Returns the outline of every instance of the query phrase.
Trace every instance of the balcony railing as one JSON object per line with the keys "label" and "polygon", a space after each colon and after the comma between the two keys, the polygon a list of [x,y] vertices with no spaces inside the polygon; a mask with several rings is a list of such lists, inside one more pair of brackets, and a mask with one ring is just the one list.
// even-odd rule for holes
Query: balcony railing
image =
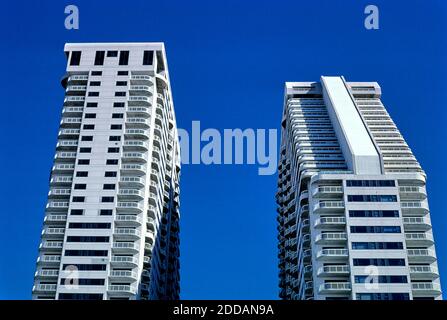
{"label": "balcony railing", "polygon": [[138,225],[141,224],[141,218],[135,215],[123,215],[121,214],[116,216],[115,221],[117,223],[134,223]]}
{"label": "balcony railing", "polygon": [[55,269],[43,269],[36,271],[35,274],[36,277],[58,277],[59,273],[59,270]]}
{"label": "balcony railing", "polygon": [[344,209],[344,202],[342,201],[320,201],[314,205],[314,210],[312,210],[316,213],[321,212],[340,211],[343,211]]}
{"label": "balcony railing", "polygon": [[320,293],[346,293],[350,291],[351,289],[351,284],[348,282],[332,282],[328,283],[324,283],[320,285],[319,290]]}
{"label": "balcony railing", "polygon": [[131,228],[115,228],[114,233],[115,236],[133,237],[137,238],[140,237],[141,233],[139,230]]}
{"label": "balcony railing", "polygon": [[332,265],[328,266],[323,266],[318,269],[317,274],[320,276],[326,275],[335,276],[339,275],[344,276],[349,274],[350,270],[348,265]]}
{"label": "balcony railing", "polygon": [[346,249],[323,249],[317,252],[317,258],[325,259],[326,258],[332,259],[336,258],[340,258],[343,259],[348,257],[348,250]]}
{"label": "balcony railing", "polygon": [[403,199],[420,199],[422,200],[426,198],[426,194],[424,189],[423,187],[415,186],[402,186],[400,187],[399,188],[400,198]]}
{"label": "balcony railing", "polygon": [[428,282],[420,282],[416,283],[411,283],[414,296],[415,295],[437,295],[441,294],[441,288],[439,284],[438,283]]}
{"label": "balcony railing", "polygon": [[418,265],[414,266],[409,266],[411,278],[414,279],[423,279],[430,278],[434,279],[439,277],[439,271],[437,267],[436,266],[428,265],[423,265],[421,266]]}
{"label": "balcony railing", "polygon": [[[139,249],[139,244],[134,242],[114,242],[112,245],[112,249],[119,251],[120,250],[126,250],[124,251],[131,250],[138,251]],[[119,228],[114,230],[116,231],[114,232],[117,234],[121,234],[123,233],[116,232],[118,230],[124,230]],[[123,229],[125,230],[129,230],[129,229]],[[130,230],[134,230],[135,229],[131,229]],[[135,235],[137,234],[132,234]]]}
{"label": "balcony railing", "polygon": [[325,233],[322,233],[317,235],[315,239],[316,244],[317,243],[342,243],[346,241],[347,241],[347,234],[344,232],[329,232]]}
{"label": "balcony railing", "polygon": [[123,265],[129,265],[134,266],[138,265],[138,260],[136,257],[122,256],[112,256],[111,261],[112,264]]}
{"label": "balcony railing", "polygon": [[38,257],[37,262],[40,263],[60,263],[61,259],[61,256],[59,255],[46,255]]}
{"label": "balcony railing", "polygon": [[108,289],[109,293],[114,294],[112,293],[117,293],[122,294],[120,293],[136,294],[137,289],[136,285],[129,285],[121,284],[119,285],[109,285]]}
{"label": "balcony railing", "polygon": [[314,197],[325,196],[338,196],[342,194],[343,194],[343,187],[341,186],[319,186],[319,187],[314,188],[312,193]]}
{"label": "balcony railing", "polygon": [[328,228],[344,226],[346,224],[346,220],[345,217],[322,217],[315,220],[314,226],[317,228]]}
{"label": "balcony railing", "polygon": [[429,233],[405,233],[405,237],[407,244],[409,244],[432,245],[434,242],[433,235]]}
{"label": "balcony railing", "polygon": [[57,285],[58,284],[38,284],[34,286],[33,287],[33,291],[46,291],[51,292],[56,291]]}
{"label": "balcony railing", "polygon": [[431,229],[431,227],[430,220],[426,217],[403,217],[403,221],[405,229],[414,230],[427,231],[427,230]]}
{"label": "balcony railing", "polygon": [[112,270],[109,276],[112,278],[119,278],[123,279],[130,278],[135,280],[138,279],[138,275],[137,273],[133,271],[123,270]]}
{"label": "balcony railing", "polygon": [[428,206],[426,203],[422,202],[401,202],[401,207],[404,213],[409,214],[427,214],[429,211]]}
{"label": "balcony railing", "polygon": [[423,262],[427,261],[432,262],[436,260],[435,252],[433,250],[429,249],[407,249],[408,257],[411,263],[412,262]]}

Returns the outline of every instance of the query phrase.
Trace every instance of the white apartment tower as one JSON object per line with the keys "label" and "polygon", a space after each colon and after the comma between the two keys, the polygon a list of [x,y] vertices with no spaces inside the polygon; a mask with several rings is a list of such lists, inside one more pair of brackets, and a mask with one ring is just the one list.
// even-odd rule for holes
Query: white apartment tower
{"label": "white apartment tower", "polygon": [[32,294],[33,299],[179,299],[179,196],[180,152],[165,51],[163,43],[83,43],[65,45],[67,60],[66,74],[62,79],[65,95],[55,156],[50,178],[50,185]]}
{"label": "white apartment tower", "polygon": [[441,299],[441,290],[426,190],[426,176],[394,123],[381,102],[381,89],[376,82],[346,82],[342,76],[330,77],[322,76],[320,82],[286,82],[282,127],[277,200],[278,208],[280,295],[282,299],[332,300],[341,299],[366,300],[392,300]]}

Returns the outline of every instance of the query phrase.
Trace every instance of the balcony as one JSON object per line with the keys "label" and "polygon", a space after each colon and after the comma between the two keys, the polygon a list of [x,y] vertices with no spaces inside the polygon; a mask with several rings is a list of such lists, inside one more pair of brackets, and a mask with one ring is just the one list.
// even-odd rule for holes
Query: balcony
{"label": "balcony", "polygon": [[146,254],[143,258],[143,263],[146,265],[150,265],[151,263],[151,258],[150,256],[146,256]]}
{"label": "balcony", "polygon": [[434,242],[433,235],[429,233],[405,233],[405,237],[407,245],[410,246],[429,246],[433,245]]}
{"label": "balcony", "polygon": [[130,228],[115,228],[114,233],[115,238],[131,239],[136,240],[141,237],[141,233],[138,229]]}
{"label": "balcony", "polygon": [[141,162],[142,163],[147,161],[147,157],[144,153],[138,152],[124,152],[122,156],[123,161]]}
{"label": "balcony", "polygon": [[111,260],[111,264],[117,267],[134,267],[138,266],[138,260],[136,257],[122,256],[112,256]]}
{"label": "balcony", "polygon": [[118,202],[117,205],[117,210],[121,212],[126,211],[130,212],[134,212],[141,213],[143,210],[143,204],[138,202]]}
{"label": "balcony", "polygon": [[113,281],[137,281],[138,279],[138,275],[135,271],[121,270],[111,270],[109,276],[112,282]]}
{"label": "balcony", "polygon": [[149,128],[150,124],[150,119],[148,118],[132,117],[128,117],[126,120],[126,125],[127,127],[131,126],[138,127]]}
{"label": "balcony", "polygon": [[75,164],[69,163],[68,163],[57,163],[59,164],[55,164],[52,169],[53,173],[71,173],[73,170],[74,172]]}
{"label": "balcony", "polygon": [[[134,242],[114,242],[112,245],[112,250],[115,252],[129,252],[131,251],[138,252],[139,248],[139,244]],[[116,230],[136,230],[134,229],[123,229],[119,228],[115,230],[115,234],[116,232]]]}
{"label": "balcony", "polygon": [[135,164],[122,164],[121,166],[121,170],[126,174],[135,174],[144,175],[146,172],[146,167],[145,165]]}
{"label": "balcony", "polygon": [[68,82],[84,82],[88,80],[88,75],[72,75],[68,77]]}
{"label": "balcony", "polygon": [[152,86],[144,85],[131,85],[129,89],[130,90],[130,94],[141,95],[152,95],[153,93],[153,88]]}
{"label": "balcony", "polygon": [[423,187],[415,186],[401,186],[400,188],[399,186],[399,191],[400,199],[404,200],[415,199],[423,200],[427,197],[425,191]]}
{"label": "balcony", "polygon": [[346,249],[323,249],[318,251],[317,255],[317,259],[324,261],[333,260],[346,260],[348,257],[348,250]]}
{"label": "balcony", "polygon": [[144,129],[126,129],[125,132],[125,136],[128,140],[130,137],[130,139],[134,138],[135,139],[148,139],[149,135],[149,131]]}
{"label": "balcony", "polygon": [[129,106],[126,111],[127,111],[127,113],[132,115],[135,116],[142,116],[146,117],[150,116],[151,110],[150,108],[141,106]]}
{"label": "balcony", "polygon": [[59,138],[66,138],[71,137],[69,138],[77,137],[79,135],[80,131],[80,129],[63,129],[58,132]]}
{"label": "balcony", "polygon": [[426,263],[431,263],[437,260],[434,251],[430,249],[407,249],[408,257],[410,263],[415,263],[419,262]]}
{"label": "balcony", "polygon": [[406,215],[424,215],[428,214],[429,210],[427,203],[421,202],[401,202],[401,206],[403,214]]}
{"label": "balcony", "polygon": [[142,200],[144,197],[144,192],[138,189],[120,189],[118,193],[119,200],[120,199],[125,199]]}
{"label": "balcony", "polygon": [[147,151],[148,149],[148,143],[144,141],[138,140],[125,140],[124,143],[124,150],[138,150]]}
{"label": "balcony", "polygon": [[344,227],[346,223],[346,221],[345,217],[323,217],[316,219],[316,220],[314,224],[315,228],[325,228],[329,229],[336,228]]}
{"label": "balcony", "polygon": [[412,287],[413,295],[416,296],[437,296],[441,294],[441,289],[440,284],[431,282],[421,282],[417,283],[411,283]]}
{"label": "balcony", "polygon": [[116,225],[127,225],[140,226],[141,224],[141,219],[140,217],[136,215],[132,215],[120,214],[121,215],[116,215],[115,222]]}
{"label": "balcony", "polygon": [[51,214],[49,214],[45,216],[44,221],[46,223],[51,223],[53,224],[58,223],[66,225],[65,224],[67,219],[67,215],[63,214],[65,215]]}
{"label": "balcony", "polygon": [[314,205],[313,212],[316,213],[327,213],[336,212],[336,213],[345,211],[344,210],[344,202],[342,201],[320,201]]}
{"label": "balcony", "polygon": [[132,75],[131,78],[131,82],[134,84],[147,84],[152,83],[152,77],[147,75]]}
{"label": "balcony", "polygon": [[63,117],[60,123],[60,126],[63,127],[79,127],[82,122],[82,119],[79,117]]}
{"label": "balcony", "polygon": [[344,277],[349,275],[350,274],[350,270],[349,265],[329,265],[327,266],[323,266],[318,269],[317,274],[319,276],[323,277],[328,276],[333,277],[338,276],[342,276]]}
{"label": "balcony", "polygon": [[345,294],[350,292],[351,290],[351,286],[349,282],[332,282],[328,283],[320,284],[319,291],[322,294],[334,294],[338,293]]}
{"label": "balcony", "polygon": [[67,106],[72,105],[76,105],[83,104],[85,100],[85,97],[83,96],[66,96],[64,100],[64,105]]}
{"label": "balcony", "polygon": [[146,182],[144,178],[140,177],[130,176],[122,176],[119,181],[120,185],[125,186],[144,187],[145,183]]}
{"label": "balcony", "polygon": [[55,292],[57,287],[57,284],[36,284],[38,285],[34,285],[32,291],[35,292]]}
{"label": "balcony", "polygon": [[46,237],[44,238],[51,237],[58,237],[56,238],[62,237],[62,239],[65,233],[65,228],[55,228],[47,227],[49,228],[44,228],[42,231],[42,237]]}
{"label": "balcony", "polygon": [[59,270],[57,269],[42,269],[35,272],[35,277],[38,278],[57,278],[59,274]]}
{"label": "balcony", "polygon": [[85,85],[68,85],[66,89],[66,93],[71,94],[69,93],[76,94],[85,94],[86,89],[87,91],[87,86]]}
{"label": "balcony", "polygon": [[403,217],[403,222],[405,230],[405,231],[409,230],[414,231],[427,231],[431,229],[431,225],[430,220],[426,217]]}
{"label": "balcony", "polygon": [[439,277],[439,271],[437,267],[436,266],[426,265],[420,265],[422,266],[417,265],[413,266],[411,265],[409,266],[411,279],[414,280],[427,279],[427,278],[431,279],[435,279]]}
{"label": "balcony", "polygon": [[71,193],[71,189],[65,188],[53,188],[49,190],[48,197],[53,198],[60,198],[60,197],[64,198],[69,197]]}
{"label": "balcony", "polygon": [[120,285],[109,285],[108,288],[108,293],[111,295],[117,294],[119,295],[124,293],[127,294],[136,294],[137,290],[137,289],[136,285],[118,284]]}
{"label": "balcony", "polygon": [[317,198],[322,197],[339,197],[343,195],[343,187],[341,186],[319,186],[315,188],[314,188],[312,192],[313,197]]}
{"label": "balcony", "polygon": [[68,209],[69,207],[69,202],[65,201],[50,201],[52,202],[48,202],[46,207],[47,211],[59,211],[62,209]]}
{"label": "balcony", "polygon": [[57,150],[76,150],[78,145],[78,141],[76,140],[59,140],[56,146]]}
{"label": "balcony", "polygon": [[61,261],[61,256],[59,255],[45,255],[43,256],[39,256],[37,260],[37,263],[40,264],[59,264]]}
{"label": "balcony", "polygon": [[40,249],[44,249],[60,251],[63,247],[63,242],[61,241],[45,241],[41,243],[39,247]]}
{"label": "balcony", "polygon": [[128,99],[128,105],[131,106],[137,106],[141,105],[146,106],[150,106],[152,101],[152,99],[146,96],[129,96]]}
{"label": "balcony", "polygon": [[318,244],[342,244],[346,242],[347,240],[347,234],[344,232],[325,232],[327,233],[322,233],[317,235],[314,241]]}

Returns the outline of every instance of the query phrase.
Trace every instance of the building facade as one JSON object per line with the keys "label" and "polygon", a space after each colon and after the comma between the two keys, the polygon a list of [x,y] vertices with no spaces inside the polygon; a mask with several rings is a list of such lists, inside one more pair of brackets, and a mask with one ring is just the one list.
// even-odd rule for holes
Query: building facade
{"label": "building facade", "polygon": [[282,139],[280,155],[277,199],[278,209],[279,266],[280,274],[280,295],[281,299],[333,300],[337,299],[378,300],[442,299],[441,290],[426,190],[426,175],[381,102],[381,89],[376,82],[346,82],[343,77],[328,77],[322,76],[320,82],[286,82],[282,127]]}
{"label": "building facade", "polygon": [[64,50],[67,57],[66,73],[62,80],[65,94],[55,156],[50,178],[50,184],[32,294],[33,299],[179,299],[179,197],[180,151],[165,51],[163,43],[89,43],[85,44],[66,44]]}

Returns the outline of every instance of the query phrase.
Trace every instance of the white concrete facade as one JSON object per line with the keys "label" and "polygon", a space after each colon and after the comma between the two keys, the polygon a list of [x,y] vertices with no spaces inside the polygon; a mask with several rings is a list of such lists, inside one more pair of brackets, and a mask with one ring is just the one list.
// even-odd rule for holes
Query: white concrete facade
{"label": "white concrete facade", "polygon": [[50,188],[33,290],[33,299],[179,299],[179,197],[180,151],[165,51],[163,43],[85,43],[81,44],[66,44],[64,50],[67,57],[67,71],[61,82],[66,92],[64,100],[56,153],[50,179]]}
{"label": "white concrete facade", "polygon": [[278,224],[280,283],[280,297],[284,299],[314,299],[395,300],[418,299],[441,299],[441,291],[425,184],[425,174],[380,101],[381,89],[376,82],[346,82],[343,77],[322,77],[320,82],[300,82],[286,83],[286,87],[282,127],[282,139],[277,198],[278,206]]}

